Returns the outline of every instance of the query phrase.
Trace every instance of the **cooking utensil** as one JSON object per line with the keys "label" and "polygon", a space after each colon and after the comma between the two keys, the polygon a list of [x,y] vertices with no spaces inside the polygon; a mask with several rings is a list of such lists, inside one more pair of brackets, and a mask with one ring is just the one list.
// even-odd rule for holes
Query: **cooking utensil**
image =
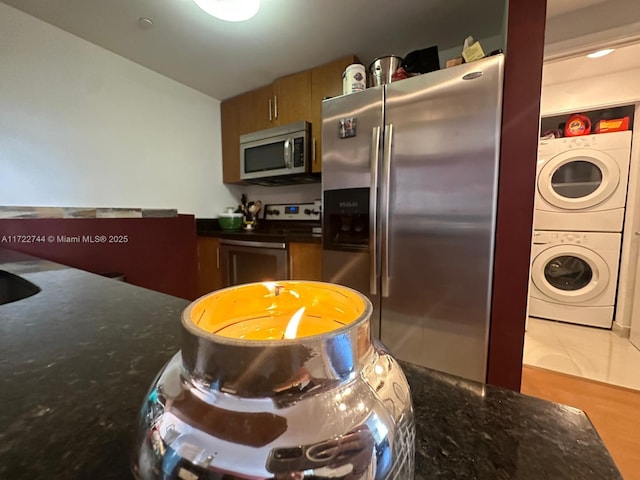
{"label": "cooking utensil", "polygon": [[249,213],[256,216],[261,209],[262,205],[261,201],[257,201],[255,202],[249,202],[248,209]]}

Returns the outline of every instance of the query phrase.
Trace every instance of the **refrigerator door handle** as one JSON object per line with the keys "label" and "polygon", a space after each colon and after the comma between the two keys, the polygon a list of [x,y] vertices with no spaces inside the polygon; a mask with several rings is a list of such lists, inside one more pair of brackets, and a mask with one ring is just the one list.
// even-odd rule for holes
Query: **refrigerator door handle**
{"label": "refrigerator door handle", "polygon": [[389,255],[389,214],[391,159],[391,154],[393,135],[393,124],[389,124],[385,126],[385,132],[383,156],[383,177],[382,181],[383,189],[382,212],[381,211],[382,225],[382,261],[381,284],[381,293],[383,297],[389,297],[390,292]]}
{"label": "refrigerator door handle", "polygon": [[370,263],[370,295],[377,295],[377,280],[378,282],[377,261],[378,256],[377,247],[377,203],[378,165],[380,138],[381,129],[379,125],[372,129],[370,156],[371,185],[370,189],[369,210],[370,217],[369,226],[369,241]]}

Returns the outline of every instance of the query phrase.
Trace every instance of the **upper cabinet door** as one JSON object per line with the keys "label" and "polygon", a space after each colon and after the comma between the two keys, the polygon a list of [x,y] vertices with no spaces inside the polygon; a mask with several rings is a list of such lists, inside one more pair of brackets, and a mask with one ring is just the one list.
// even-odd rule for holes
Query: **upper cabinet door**
{"label": "upper cabinet door", "polygon": [[240,176],[239,137],[243,134],[255,130],[255,120],[251,112],[255,106],[252,92],[249,92],[223,101],[220,108],[221,114],[221,129],[223,172],[223,183],[240,183]]}
{"label": "upper cabinet door", "polygon": [[251,117],[252,127],[250,130],[243,133],[248,133],[265,129],[270,128],[276,125],[273,86],[271,84],[259,88],[250,92],[252,96],[252,104],[249,110],[244,113],[245,116]]}
{"label": "upper cabinet door", "polygon": [[311,70],[311,118],[313,142],[312,147],[312,170],[314,173],[322,171],[322,99],[329,97],[342,96],[343,90],[342,75],[348,65],[358,63],[358,59],[353,55],[349,55],[326,64],[315,68]]}
{"label": "upper cabinet door", "polygon": [[268,85],[221,102],[221,122],[223,169],[223,183],[242,183],[240,177],[240,150],[239,139],[241,135],[257,131],[275,126],[275,119],[273,115],[273,85]]}
{"label": "upper cabinet door", "polygon": [[275,118],[275,125],[285,125],[289,123],[303,121],[311,121],[311,71],[305,71],[295,74],[286,76],[276,80],[273,85],[273,114]]}

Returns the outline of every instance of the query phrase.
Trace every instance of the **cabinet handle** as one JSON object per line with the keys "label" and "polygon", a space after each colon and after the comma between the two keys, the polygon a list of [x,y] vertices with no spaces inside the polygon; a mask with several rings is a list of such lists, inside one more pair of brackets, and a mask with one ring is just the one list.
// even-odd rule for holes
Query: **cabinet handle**
{"label": "cabinet handle", "polygon": [[274,118],[277,119],[278,119],[278,100],[276,95],[274,95]]}
{"label": "cabinet handle", "polygon": [[271,98],[269,98],[268,103],[269,117],[269,121],[271,121],[273,120],[272,115],[272,102]]}
{"label": "cabinet handle", "polygon": [[316,156],[316,140],[314,136],[312,139],[312,163],[315,165],[317,161]]}
{"label": "cabinet handle", "polygon": [[289,257],[289,279],[292,280],[293,278],[293,255],[290,254]]}
{"label": "cabinet handle", "polygon": [[220,249],[218,246],[216,249],[216,268],[219,269],[220,267]]}

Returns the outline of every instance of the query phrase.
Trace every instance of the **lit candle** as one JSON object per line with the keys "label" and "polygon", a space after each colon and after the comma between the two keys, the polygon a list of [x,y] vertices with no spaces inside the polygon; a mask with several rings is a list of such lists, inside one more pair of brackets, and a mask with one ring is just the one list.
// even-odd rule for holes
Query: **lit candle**
{"label": "lit candle", "polygon": [[208,333],[230,338],[250,340],[273,340],[292,339],[313,336],[337,330],[361,317],[366,306],[357,293],[335,285],[313,282],[267,282],[237,286],[215,292],[198,301],[191,313],[193,323]]}

